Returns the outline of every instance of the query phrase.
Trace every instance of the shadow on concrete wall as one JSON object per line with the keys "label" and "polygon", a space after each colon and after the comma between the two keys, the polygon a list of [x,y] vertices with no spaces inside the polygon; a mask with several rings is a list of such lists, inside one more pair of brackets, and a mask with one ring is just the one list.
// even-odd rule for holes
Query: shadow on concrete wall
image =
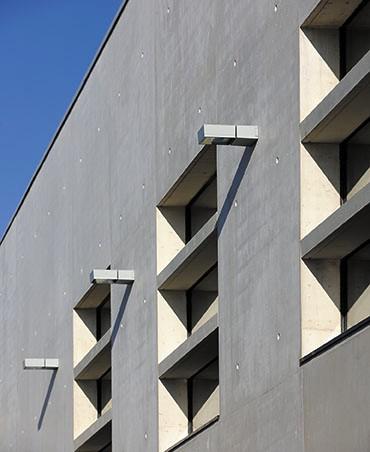
{"label": "shadow on concrete wall", "polygon": [[114,323],[112,330],[111,336],[111,340],[112,348],[119,330],[120,326],[127,304],[132,288],[132,285],[128,285],[125,291]]}
{"label": "shadow on concrete wall", "polygon": [[48,406],[52,390],[55,382],[57,372],[56,368],[55,370],[53,370],[49,384],[44,401],[41,411],[37,426],[39,431],[41,429],[46,412],[47,406]]}
{"label": "shadow on concrete wall", "polygon": [[238,190],[245,173],[250,161],[252,154],[254,150],[254,146],[247,146],[244,151],[229,189],[222,207],[219,211],[219,213],[216,227],[217,231],[217,236],[219,237],[225,224],[228,215],[231,209]]}

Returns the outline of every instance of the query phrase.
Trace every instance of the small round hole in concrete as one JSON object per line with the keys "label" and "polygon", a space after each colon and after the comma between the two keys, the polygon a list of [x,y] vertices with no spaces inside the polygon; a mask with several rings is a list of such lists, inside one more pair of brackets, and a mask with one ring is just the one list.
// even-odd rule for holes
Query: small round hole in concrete
{"label": "small round hole in concrete", "polygon": [[238,207],[238,202],[236,199],[234,202],[234,207]]}
{"label": "small round hole in concrete", "polygon": [[144,57],[144,52],[141,52],[141,55],[140,55],[143,60]]}
{"label": "small round hole in concrete", "polygon": [[198,110],[199,115],[202,111],[202,109],[200,106],[198,109]]}
{"label": "small round hole in concrete", "polygon": [[278,6],[275,2],[274,7],[274,11],[277,12],[278,10]]}
{"label": "small round hole in concrete", "polygon": [[240,364],[237,362],[235,365],[235,368],[238,372],[240,369]]}
{"label": "small round hole in concrete", "polygon": [[147,440],[148,439],[148,435],[146,432],[144,435],[144,439]]}
{"label": "small round hole in concrete", "polygon": [[168,150],[168,151],[169,156],[172,152],[172,150],[170,147]]}
{"label": "small round hole in concrete", "polygon": [[275,162],[277,166],[279,163],[279,158],[278,155],[275,159]]}
{"label": "small round hole in concrete", "polygon": [[281,336],[280,333],[277,333],[276,339],[278,340],[276,341],[280,341]]}
{"label": "small round hole in concrete", "polygon": [[237,65],[237,61],[238,60],[234,59],[233,64],[234,67],[238,66]]}

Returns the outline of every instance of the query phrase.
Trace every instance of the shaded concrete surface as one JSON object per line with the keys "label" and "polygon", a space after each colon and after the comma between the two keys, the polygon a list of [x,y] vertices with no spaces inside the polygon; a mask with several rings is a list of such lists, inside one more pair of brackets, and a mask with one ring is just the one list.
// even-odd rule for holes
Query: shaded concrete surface
{"label": "shaded concrete surface", "polygon": [[[345,399],[346,417],[353,414],[357,429],[342,428],[340,397],[324,388],[333,374],[339,386],[351,380],[350,368],[367,394],[366,366],[355,360],[357,338],[350,347],[337,348],[334,360],[326,363],[323,358],[300,369],[300,318],[299,165],[299,22],[304,11],[310,12],[317,2],[313,0],[274,2],[270,0],[189,0],[181,2],[130,0],[71,112],[0,247],[0,322],[2,329],[0,379],[0,451],[73,451],[73,308],[90,287],[89,274],[93,268],[134,268],[136,278],[132,288],[112,286],[112,430],[114,451],[158,451],[158,387],[156,225],[155,206],[198,153],[197,132],[203,123],[258,124],[260,136],[255,149],[217,147],[219,312],[220,382],[220,420],[177,450],[199,452],[211,451],[296,452],[305,451],[362,450],[368,436],[368,405],[361,403],[361,412],[357,412],[358,391],[350,385],[354,397]],[[22,360],[29,356],[54,356],[61,361],[39,429],[40,412],[50,380],[50,373],[35,373],[32,378],[22,370]],[[320,401],[326,400],[334,417],[326,416]],[[342,379],[338,364],[343,360],[346,368]],[[341,440],[357,447],[340,449]],[[367,354],[366,343],[361,341],[361,353]],[[303,409],[303,399],[313,401]],[[328,426],[331,438],[323,437]]]}

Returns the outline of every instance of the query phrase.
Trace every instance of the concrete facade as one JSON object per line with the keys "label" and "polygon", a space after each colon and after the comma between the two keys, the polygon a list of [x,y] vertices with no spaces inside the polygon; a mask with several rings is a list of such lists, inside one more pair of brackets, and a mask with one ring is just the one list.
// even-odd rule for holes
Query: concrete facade
{"label": "concrete facade", "polygon": [[[176,371],[175,362],[194,348],[206,330],[218,334],[219,374],[219,417],[200,433],[179,443],[176,450],[198,452],[329,452],[364,452],[370,449],[370,378],[370,367],[366,358],[370,349],[367,325],[303,364],[299,359],[341,333],[333,292],[338,292],[336,262],[346,256],[336,251],[349,246],[348,233],[337,234],[346,221],[359,228],[355,215],[362,215],[361,243],[370,238],[368,223],[369,188],[365,186],[349,200],[343,212],[335,185],[305,146],[311,134],[320,147],[321,122],[332,128],[330,111],[343,111],[343,122],[357,113],[344,138],[328,132],[332,154],[325,154],[330,169],[336,168],[336,148],[361,120],[369,118],[368,102],[350,103],[348,92],[369,96],[369,54],[341,82],[334,72],[325,75],[328,65],[314,52],[300,26],[318,27],[319,38],[330,44],[334,32],[358,5],[360,1],[276,0],[203,0],[171,1],[129,0],[122,8],[105,43],[43,161],[0,245],[0,323],[2,327],[0,346],[0,450],[22,452],[119,451],[134,452],[162,450],[158,379]],[[217,212],[188,246],[177,236],[158,237],[162,217],[157,207],[202,150],[197,141],[197,132],[204,123],[258,125],[259,137],[255,147],[217,146]],[[159,362],[161,334],[157,332],[159,292],[180,261],[184,263],[197,243],[210,234],[216,228],[218,283],[217,320],[212,312],[184,346],[187,332],[176,330],[176,351]],[[132,285],[112,285],[110,294],[111,328],[99,339],[85,335],[76,347],[75,335],[89,323],[81,320],[91,306],[76,318],[76,307],[93,288],[88,277],[92,269],[134,269],[136,279]],[[95,373],[93,359],[111,351],[111,407],[97,419],[92,398],[84,398],[73,379],[86,372]],[[23,370],[23,360],[29,358],[58,358],[59,369]],[[320,244],[345,236],[331,254],[307,261]],[[315,262],[333,290],[324,291],[313,269]],[[84,419],[76,442],[76,396]],[[113,438],[105,449],[96,435],[100,432]],[[170,247],[158,258],[157,246]],[[179,283],[170,289],[188,290],[190,282],[183,288]],[[91,436],[96,442],[84,447]],[[309,72],[320,66],[320,73]]]}

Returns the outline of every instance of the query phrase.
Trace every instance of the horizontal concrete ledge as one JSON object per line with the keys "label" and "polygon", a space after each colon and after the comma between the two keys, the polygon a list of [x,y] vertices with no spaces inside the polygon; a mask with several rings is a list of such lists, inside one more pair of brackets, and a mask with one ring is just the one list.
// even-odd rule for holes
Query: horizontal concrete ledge
{"label": "horizontal concrete ledge", "polygon": [[189,442],[194,438],[213,425],[219,420],[220,416],[218,415],[217,415],[209,421],[188,435],[166,450],[165,452],[173,452],[177,450]]}
{"label": "horizontal concrete ledge", "polygon": [[350,253],[370,238],[370,184],[361,190],[348,201],[325,220],[305,237],[301,242],[302,257],[305,259],[335,259],[342,258]]}
{"label": "horizontal concrete ledge", "polygon": [[93,284],[80,300],[75,304],[74,309],[86,309],[97,308],[104,300],[110,293],[110,286],[106,284]]}
{"label": "horizontal concrete ledge", "polygon": [[164,379],[190,378],[203,367],[218,356],[218,317],[216,314],[194,333],[182,344],[159,364],[159,378]]}
{"label": "horizontal concrete ledge", "polygon": [[157,204],[159,207],[186,206],[204,186],[216,173],[216,145],[207,145],[202,147],[197,155],[174,183],[171,188],[167,193]]}
{"label": "horizontal concrete ledge", "polygon": [[351,15],[360,4],[362,0],[321,0],[316,3],[313,9],[303,23],[301,27],[324,28],[339,28]]}
{"label": "horizontal concrete ledge", "polygon": [[187,290],[208,270],[217,262],[217,236],[216,232],[217,218],[216,213],[181,250],[175,257],[162,271],[157,278],[157,285],[160,290]]}
{"label": "horizontal concrete ledge", "polygon": [[303,143],[341,143],[348,137],[364,122],[370,117],[370,50],[308,116],[303,121],[300,126],[301,136]]}
{"label": "horizontal concrete ledge", "polygon": [[96,420],[96,421],[74,440],[74,452],[98,452],[100,451],[111,442],[112,430],[111,421],[112,423],[112,410],[110,409]]}
{"label": "horizontal concrete ledge", "polygon": [[74,368],[74,376],[75,380],[94,380],[99,378],[111,367],[111,330],[109,330],[96,344]]}
{"label": "horizontal concrete ledge", "polygon": [[317,357],[332,349],[350,339],[351,337],[356,335],[366,329],[367,330],[370,325],[370,317],[366,318],[350,328],[332,339],[318,348],[314,350],[300,359],[300,366],[304,365],[312,360]]}

